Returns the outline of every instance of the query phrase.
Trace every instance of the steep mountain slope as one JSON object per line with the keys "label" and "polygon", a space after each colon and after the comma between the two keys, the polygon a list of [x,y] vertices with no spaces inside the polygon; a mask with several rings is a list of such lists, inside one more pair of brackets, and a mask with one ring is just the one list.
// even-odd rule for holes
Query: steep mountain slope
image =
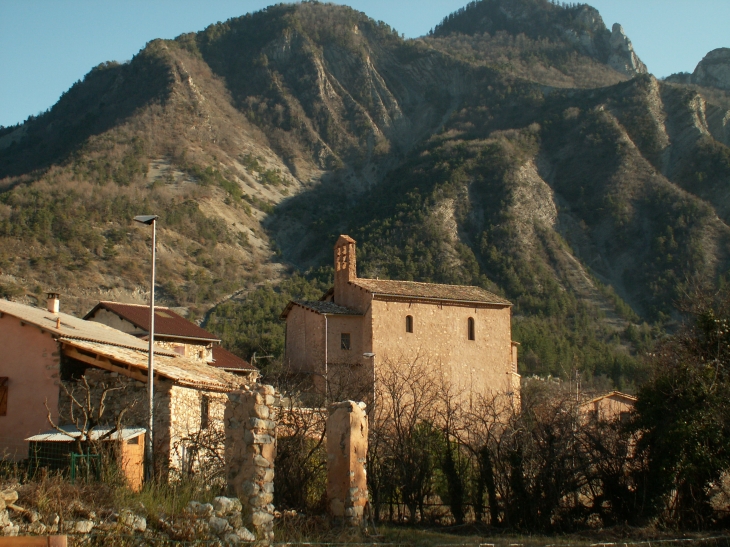
{"label": "steep mountain slope", "polygon": [[129,221],[136,213],[157,211],[161,216],[160,276],[163,294],[174,303],[198,307],[212,302],[219,294],[237,290],[246,276],[256,274],[259,265],[267,262],[268,249],[256,234],[261,219],[296,181],[267,143],[266,137],[229,103],[226,90],[205,65],[171,42],[154,41],[127,65],[101,65],[70,90],[51,111],[3,136],[0,168],[6,190],[2,195],[2,282],[7,292],[18,292],[18,285],[38,298],[49,287],[65,294],[67,308],[80,312],[101,296],[140,299],[147,269],[146,233]]}
{"label": "steep mountain slope", "polygon": [[618,26],[608,32],[597,12],[588,6],[561,7],[542,0],[482,0],[445,19],[427,38],[405,41],[392,29],[348,8],[311,2],[276,6],[170,40],[154,40],[129,63],[97,66],[48,112],[15,128],[0,129],[0,288],[4,296],[34,300],[49,288],[63,292],[69,308],[84,312],[97,298],[145,299],[148,234],[130,220],[136,214],[155,211],[161,215],[159,292],[163,302],[190,310],[246,358],[254,351],[280,356],[283,337],[275,310],[292,295],[312,297],[329,284],[332,242],[343,231],[357,238],[361,275],[479,285],[507,296],[515,303],[515,338],[522,343],[522,372],[567,376],[575,368],[591,376],[609,376],[619,387],[642,380],[636,353],[646,347],[656,330],[676,317],[676,302],[693,283],[716,284],[725,276],[730,258],[730,152],[727,125],[729,101],[688,85],[659,82],[649,75]]}

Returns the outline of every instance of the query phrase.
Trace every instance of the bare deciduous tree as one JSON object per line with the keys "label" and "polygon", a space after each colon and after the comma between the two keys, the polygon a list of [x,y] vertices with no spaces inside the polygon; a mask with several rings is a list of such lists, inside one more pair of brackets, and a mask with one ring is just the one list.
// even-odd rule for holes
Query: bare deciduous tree
{"label": "bare deciduous tree", "polygon": [[[97,384],[93,388],[88,382],[86,376],[82,375],[77,382],[62,382],[61,387],[68,399],[69,406],[67,418],[77,429],[80,434],[73,437],[76,448],[78,454],[90,453],[97,454],[99,443],[109,439],[117,432],[121,430],[124,418],[128,411],[135,405],[135,401],[131,401],[113,416],[107,415],[107,397],[112,393],[124,390],[126,385],[117,378],[110,378]],[[52,418],[52,413],[46,401],[47,418],[51,427],[61,433],[68,435]],[[93,435],[94,430],[103,427],[107,430],[101,435]]]}

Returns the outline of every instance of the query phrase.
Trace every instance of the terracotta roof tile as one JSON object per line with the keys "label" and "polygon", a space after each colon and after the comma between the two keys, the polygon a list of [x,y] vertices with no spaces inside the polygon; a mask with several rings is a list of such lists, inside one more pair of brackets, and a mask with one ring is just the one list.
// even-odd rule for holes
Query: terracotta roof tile
{"label": "terracotta roof tile", "polygon": [[389,296],[420,298],[436,300],[466,302],[483,303],[511,306],[509,301],[497,295],[478,287],[415,282],[411,281],[377,280],[358,278],[349,282],[373,293]]}
{"label": "terracotta roof tile", "polygon": [[[156,374],[172,380],[177,384],[182,386],[205,390],[225,392],[239,388],[243,383],[241,377],[196,360],[160,354],[155,350],[154,370]],[[148,366],[148,355],[146,351],[142,351],[108,345],[103,343],[61,337],[58,341],[65,345],[70,346],[105,357],[109,360],[123,364],[146,373]]]}
{"label": "terracotta roof tile", "polygon": [[[155,335],[212,341],[219,341],[219,338],[184,318],[167,307],[155,306]],[[149,306],[133,304],[128,304],[106,301],[102,301],[93,308],[83,319],[91,319],[99,309],[105,309],[114,313],[145,331],[149,331]]]}
{"label": "terracotta roof tile", "polygon": [[234,369],[244,371],[258,372],[257,368],[234,354],[219,346],[213,346],[213,362],[208,363],[212,366],[221,369]]}
{"label": "terracotta roof tile", "polygon": [[[65,313],[54,314],[43,308],[38,308],[6,300],[0,300],[0,316],[7,315],[47,331],[61,343],[94,353],[143,371],[147,369],[148,353],[148,343],[134,336],[96,322],[83,320]],[[172,380],[181,385],[215,391],[229,391],[242,385],[240,377],[198,361],[184,358],[159,346],[155,346],[156,373]]]}

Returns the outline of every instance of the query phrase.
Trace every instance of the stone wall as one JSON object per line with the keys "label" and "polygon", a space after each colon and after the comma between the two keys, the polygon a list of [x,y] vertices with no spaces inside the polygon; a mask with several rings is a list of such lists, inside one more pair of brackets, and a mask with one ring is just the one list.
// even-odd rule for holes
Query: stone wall
{"label": "stone wall", "polygon": [[[375,363],[376,368],[384,364],[417,361],[424,366],[439,367],[447,374],[449,382],[468,400],[468,393],[512,392],[515,387],[513,380],[514,359],[511,335],[511,311],[509,307],[484,305],[443,305],[427,302],[387,301],[375,299],[372,303],[373,331],[373,343],[371,351],[376,354]],[[468,318],[474,319],[475,340],[468,340]],[[406,318],[409,314],[413,319],[413,332],[406,332]]]}
{"label": "stone wall", "polygon": [[169,466],[172,473],[181,475],[201,472],[206,480],[223,479],[225,471],[224,458],[224,445],[225,435],[223,421],[227,398],[226,394],[197,390],[173,385],[170,391],[169,412],[170,419],[169,436]]}
{"label": "stone wall", "polygon": [[368,421],[364,403],[346,401],[330,405],[330,415],[327,420],[327,493],[330,513],[335,519],[342,520],[351,525],[359,525],[362,521],[364,510],[368,497],[366,474],[366,460],[368,445]]}
{"label": "stone wall", "polygon": [[[154,441],[155,466],[160,477],[172,478],[195,472],[204,471],[206,479],[224,478],[224,439],[223,416],[227,399],[225,394],[205,391],[179,386],[164,378],[156,378],[154,385]],[[114,425],[118,416],[127,407],[121,425],[127,427],[142,427],[146,429],[148,425],[148,405],[147,384],[106,370],[89,367],[83,373],[91,389],[92,404],[97,408],[104,386],[120,388],[107,394],[104,403],[106,408],[101,420],[102,424]],[[61,387],[59,397],[59,425],[75,423],[71,416],[71,401],[65,390]],[[63,382],[77,399],[85,390],[80,382]],[[208,424],[203,424],[203,397],[207,398]]]}
{"label": "stone wall", "polygon": [[201,343],[197,344],[173,339],[163,339],[155,337],[155,345],[188,358],[207,363],[213,361],[212,353],[213,343]]}
{"label": "stone wall", "polygon": [[243,508],[244,524],[249,525],[258,538],[269,541],[273,540],[273,531],[274,509],[273,503],[274,481],[274,463],[276,456],[276,422],[280,398],[272,386],[255,386],[249,391],[237,391],[228,394],[228,401],[225,411],[225,421],[227,480],[229,492],[241,500]]}

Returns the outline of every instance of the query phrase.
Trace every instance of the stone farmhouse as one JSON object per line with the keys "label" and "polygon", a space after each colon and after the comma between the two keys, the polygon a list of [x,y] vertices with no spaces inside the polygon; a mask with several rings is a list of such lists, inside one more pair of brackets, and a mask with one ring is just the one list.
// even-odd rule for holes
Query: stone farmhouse
{"label": "stone farmhouse", "polygon": [[[258,368],[221,347],[219,338],[181,316],[168,307],[155,306],[155,343],[182,356],[200,361],[227,371],[245,376],[252,382],[258,374]],[[106,301],[102,301],[84,316],[85,320],[99,322],[142,339],[148,339],[150,318],[149,313],[149,306]]]}
{"label": "stone farmhouse", "polygon": [[334,246],[335,286],[318,301],[291,301],[280,315],[286,322],[285,363],[293,372],[311,376],[314,389],[320,393],[329,392],[331,401],[362,395],[353,391],[365,384],[365,393],[372,393],[377,366],[417,359],[428,367],[440,367],[461,393],[500,392],[519,397],[520,377],[517,371],[517,345],[511,339],[511,303],[479,287],[358,278],[356,268],[356,245],[352,238],[342,234]]}
{"label": "stone farmhouse", "polygon": [[[0,339],[3,349],[0,369],[0,457],[18,460],[28,456],[28,438],[49,430],[48,414],[57,425],[69,424],[70,399],[62,385],[78,387],[81,376],[86,379],[95,397],[103,385],[115,385],[124,388],[109,394],[106,403],[110,426],[123,408],[133,405],[125,415],[123,426],[147,427],[146,387],[148,375],[148,343],[135,336],[97,322],[83,320],[59,311],[58,295],[51,294],[47,310],[0,299]],[[182,472],[194,465],[193,457],[199,459],[205,457],[194,444],[201,434],[221,425],[227,393],[244,387],[249,381],[248,377],[233,374],[199,360],[185,357],[167,347],[155,346],[155,455],[161,472]]]}

